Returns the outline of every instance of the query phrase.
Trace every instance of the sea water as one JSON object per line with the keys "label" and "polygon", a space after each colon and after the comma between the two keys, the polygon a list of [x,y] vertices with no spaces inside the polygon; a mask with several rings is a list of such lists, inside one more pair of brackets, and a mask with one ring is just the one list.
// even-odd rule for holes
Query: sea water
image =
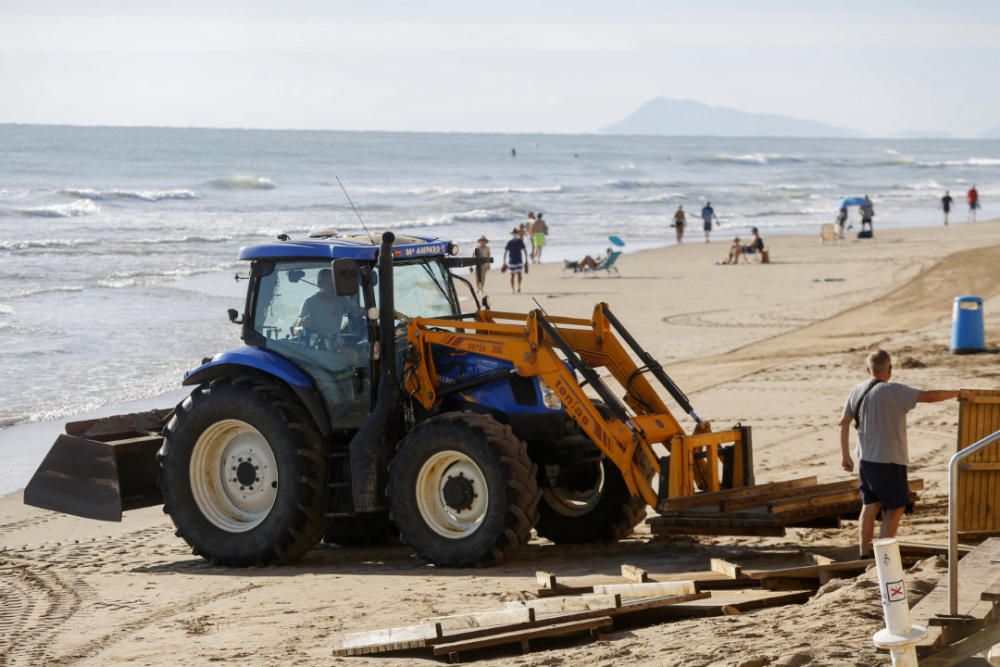
{"label": "sea water", "polygon": [[[628,251],[673,243],[670,219],[680,203],[694,216],[709,197],[723,225],[716,235],[722,243],[756,225],[763,233],[817,233],[817,224],[833,221],[841,198],[869,193],[876,205],[876,228],[940,223],[939,199],[949,188],[956,200],[953,221],[965,220],[964,191],[976,182],[988,213],[1000,194],[1000,141],[747,139],[530,135],[426,134],[135,128],[86,128],[0,125],[0,426],[58,418],[105,405],[155,396],[178,387],[182,374],[206,356],[239,345],[238,328],[227,321],[225,308],[241,308],[246,283],[233,280],[246,266],[234,261],[240,246],[267,241],[284,232],[297,239],[320,227],[356,233],[363,226],[335,180],[340,177],[370,230],[390,229],[453,240],[470,253],[475,239],[486,234],[498,254],[514,226],[525,221],[528,211],[543,211],[551,231],[546,260],[603,252],[610,234],[621,236]],[[700,240],[700,221],[691,220],[691,240]]]}

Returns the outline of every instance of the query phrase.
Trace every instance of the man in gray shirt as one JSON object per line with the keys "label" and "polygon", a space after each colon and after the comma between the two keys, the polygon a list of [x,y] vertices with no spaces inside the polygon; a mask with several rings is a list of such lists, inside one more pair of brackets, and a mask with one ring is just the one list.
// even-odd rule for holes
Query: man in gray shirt
{"label": "man in gray shirt", "polygon": [[867,369],[871,379],[854,387],[846,400],[840,425],[841,435],[842,468],[851,473],[855,468],[849,450],[849,426],[854,422],[858,432],[859,477],[863,503],[859,521],[860,558],[870,558],[875,519],[881,508],[882,514],[880,538],[894,537],[909,497],[907,474],[908,454],[906,427],[906,415],[918,403],[938,402],[955,398],[970,400],[972,395],[970,391],[934,390],[923,391],[898,383],[890,382],[892,368],[890,355],[882,349],[867,356]]}

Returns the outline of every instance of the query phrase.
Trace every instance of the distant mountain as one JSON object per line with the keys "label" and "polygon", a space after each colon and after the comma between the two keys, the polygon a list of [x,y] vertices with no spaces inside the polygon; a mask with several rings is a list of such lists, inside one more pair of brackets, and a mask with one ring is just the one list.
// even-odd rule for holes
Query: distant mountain
{"label": "distant mountain", "polygon": [[863,136],[859,131],[828,125],[822,122],[793,118],[775,114],[752,113],[729,108],[712,106],[690,100],[680,100],[658,97],[644,103],[633,113],[620,121],[599,130],[602,134],[616,134],[738,136],[811,137],[850,137]]}

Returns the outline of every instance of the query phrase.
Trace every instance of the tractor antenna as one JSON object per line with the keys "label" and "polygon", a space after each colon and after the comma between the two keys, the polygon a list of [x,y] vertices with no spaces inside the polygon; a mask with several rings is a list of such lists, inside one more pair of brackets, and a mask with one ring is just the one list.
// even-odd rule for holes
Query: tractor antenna
{"label": "tractor antenna", "polygon": [[338,176],[334,176],[345,195],[349,203],[362,225],[364,230],[369,237],[371,243],[375,243],[374,237],[368,229],[362,217],[350,197],[346,189],[343,185]]}

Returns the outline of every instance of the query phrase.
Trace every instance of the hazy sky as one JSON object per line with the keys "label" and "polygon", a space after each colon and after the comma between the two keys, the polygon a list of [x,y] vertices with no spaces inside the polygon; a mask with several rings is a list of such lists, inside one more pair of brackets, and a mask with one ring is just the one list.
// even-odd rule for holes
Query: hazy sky
{"label": "hazy sky", "polygon": [[441,131],[588,132],[617,120],[654,96],[685,98],[752,111],[781,113],[882,134],[905,130],[940,130],[967,136],[1000,125],[1000,2],[781,1],[695,2],[609,0],[552,2],[543,0],[390,2],[381,0],[186,1],[134,0],[0,0],[0,122]]}

